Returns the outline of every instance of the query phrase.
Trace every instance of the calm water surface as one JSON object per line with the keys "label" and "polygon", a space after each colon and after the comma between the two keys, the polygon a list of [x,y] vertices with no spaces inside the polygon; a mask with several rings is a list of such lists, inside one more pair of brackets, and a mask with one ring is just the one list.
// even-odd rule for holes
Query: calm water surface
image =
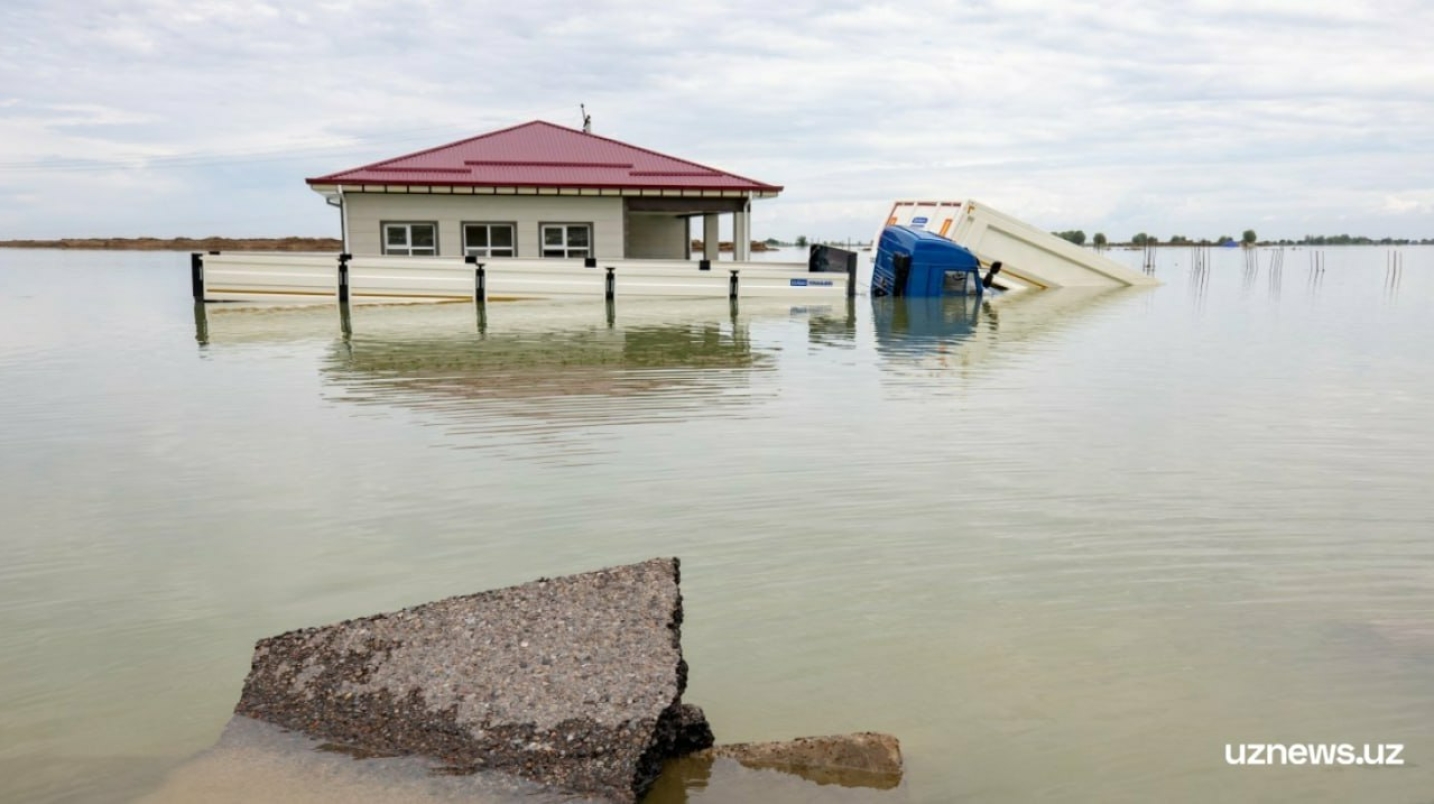
{"label": "calm water surface", "polygon": [[[481,334],[472,305],[355,308],[346,337],[336,309],[193,311],[185,255],[0,251],[0,802],[115,802],[155,795],[223,730],[260,636],[552,575],[667,555],[683,557],[690,691],[726,742],[870,729],[899,735],[909,764],[903,786],[860,801],[1431,801],[1434,779],[1434,248],[1407,248],[1403,278],[1390,288],[1382,249],[1328,248],[1325,274],[1310,276],[1307,251],[1287,252],[1282,270],[1245,270],[1240,252],[1218,250],[1207,273],[1191,273],[1187,251],[1163,251],[1155,291],[1014,295],[981,306],[871,303],[806,310],[783,304],[620,303],[610,324],[601,304],[493,305]],[[1403,768],[1230,767],[1226,743],[1405,743]],[[858,801],[845,788],[783,783],[759,792],[724,786],[687,790],[688,801]],[[233,795],[245,776],[214,773],[208,790]]]}

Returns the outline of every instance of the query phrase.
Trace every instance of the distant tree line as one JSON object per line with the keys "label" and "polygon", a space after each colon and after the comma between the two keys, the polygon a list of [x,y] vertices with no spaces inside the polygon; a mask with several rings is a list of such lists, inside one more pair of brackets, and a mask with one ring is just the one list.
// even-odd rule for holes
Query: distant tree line
{"label": "distant tree line", "polygon": [[[1192,238],[1178,233],[1163,241],[1156,235],[1140,232],[1132,236],[1128,242],[1135,247],[1161,245],[1184,246],[1207,245],[1217,246],[1238,243],[1246,246],[1269,245],[1434,245],[1434,238],[1419,239],[1401,238],[1375,238],[1347,235],[1325,236],[1307,235],[1301,240],[1282,239],[1278,240],[1260,240],[1255,230],[1246,229],[1238,240],[1228,235],[1221,235],[1216,238]],[[1083,241],[1083,232],[1054,232],[1059,236],[1078,244]],[[1096,233],[1093,243],[1098,248],[1104,247],[1108,241],[1103,233]]]}
{"label": "distant tree line", "polygon": [[[1139,247],[1160,245],[1183,246],[1207,245],[1216,246],[1239,243],[1247,246],[1270,245],[1434,245],[1434,238],[1418,239],[1382,238],[1378,239],[1360,236],[1340,235],[1307,235],[1299,241],[1287,239],[1260,241],[1255,230],[1248,229],[1243,231],[1238,241],[1229,235],[1221,235],[1216,238],[1202,238],[1196,239],[1180,234],[1176,234],[1163,241],[1157,236],[1140,231],[1131,237],[1127,244]],[[1074,244],[1082,246],[1087,243],[1087,234],[1079,229],[1053,232],[1053,234]],[[764,243],[770,247],[780,247],[792,245],[805,248],[810,240],[803,234],[790,243],[769,237]],[[1105,233],[1096,232],[1089,240],[1097,250],[1105,248],[1111,243]],[[844,245],[844,240],[823,241],[837,245]]]}
{"label": "distant tree line", "polygon": [[1361,236],[1352,236],[1345,234],[1331,236],[1325,235],[1307,235],[1300,241],[1279,240],[1275,244],[1286,245],[1434,245],[1434,238],[1428,238],[1419,240],[1406,238],[1392,238],[1388,237],[1377,239]]}

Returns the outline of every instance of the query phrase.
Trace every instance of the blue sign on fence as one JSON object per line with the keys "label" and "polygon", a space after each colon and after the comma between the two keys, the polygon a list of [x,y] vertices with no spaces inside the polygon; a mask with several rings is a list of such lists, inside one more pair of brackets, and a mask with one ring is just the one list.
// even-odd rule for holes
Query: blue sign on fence
{"label": "blue sign on fence", "polygon": [[918,216],[913,218],[909,228],[916,229],[922,229],[928,223],[928,218],[924,216]]}

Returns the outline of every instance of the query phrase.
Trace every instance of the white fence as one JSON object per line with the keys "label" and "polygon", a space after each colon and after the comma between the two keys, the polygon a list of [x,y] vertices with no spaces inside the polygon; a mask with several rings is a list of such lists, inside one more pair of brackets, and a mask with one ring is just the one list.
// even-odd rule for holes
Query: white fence
{"label": "white fence", "polygon": [[713,262],[710,270],[701,270],[698,262],[651,260],[608,260],[589,268],[582,260],[487,259],[480,266],[455,259],[424,257],[352,257],[342,266],[337,255],[260,254],[233,252],[195,256],[195,296],[207,301],[317,301],[340,298],[342,282],[347,281],[347,297],[355,302],[472,300],[482,295],[485,301],[582,297],[648,297],[837,299],[847,297],[852,278],[845,273],[809,272],[806,263]]}

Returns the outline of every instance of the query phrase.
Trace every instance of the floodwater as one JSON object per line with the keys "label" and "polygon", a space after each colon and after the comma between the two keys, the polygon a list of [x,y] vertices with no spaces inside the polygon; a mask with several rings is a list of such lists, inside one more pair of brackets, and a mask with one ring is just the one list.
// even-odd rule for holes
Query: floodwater
{"label": "floodwater", "polygon": [[[1014,294],[982,305],[871,302],[822,308],[694,302],[592,304],[491,304],[482,333],[471,304],[353,309],[345,324],[333,306],[296,310],[193,309],[184,254],[0,251],[0,802],[82,803],[119,801],[362,801],[363,765],[349,777],[281,770],[273,757],[209,751],[224,730],[259,637],[551,575],[670,555],[682,557],[691,701],[704,706],[723,742],[878,729],[901,737],[908,768],[903,784],[885,792],[721,772],[663,779],[659,802],[1355,801],[1429,803],[1434,779],[1434,248],[1405,248],[1403,274],[1390,278],[1384,248],[1327,248],[1325,272],[1313,274],[1305,249],[1248,270],[1239,251],[1215,250],[1208,270],[1192,271],[1187,250],[1163,249],[1155,273],[1167,284],[1147,292]],[[1401,766],[1231,766],[1226,747],[1252,743],[1402,744]]]}

